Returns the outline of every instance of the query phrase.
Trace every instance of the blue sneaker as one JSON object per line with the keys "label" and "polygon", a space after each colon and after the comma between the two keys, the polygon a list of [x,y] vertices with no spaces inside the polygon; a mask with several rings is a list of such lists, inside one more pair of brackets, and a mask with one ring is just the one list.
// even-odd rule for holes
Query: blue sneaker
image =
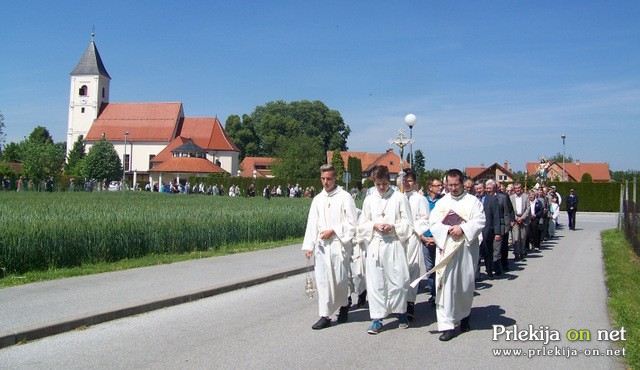
{"label": "blue sneaker", "polygon": [[399,328],[404,329],[408,328],[409,327],[409,323],[408,318],[406,314],[402,314],[398,316],[399,324]]}
{"label": "blue sneaker", "polygon": [[383,324],[381,319],[373,321],[367,332],[369,334],[375,335],[381,332]]}

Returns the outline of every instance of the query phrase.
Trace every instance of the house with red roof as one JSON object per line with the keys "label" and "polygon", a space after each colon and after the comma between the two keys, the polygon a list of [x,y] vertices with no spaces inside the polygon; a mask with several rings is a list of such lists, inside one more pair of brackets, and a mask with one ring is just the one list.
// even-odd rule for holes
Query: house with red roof
{"label": "house with red roof", "polygon": [[[345,165],[345,169],[349,172],[348,165],[348,158],[352,157],[360,159],[362,166],[362,175],[363,181],[370,176],[374,168],[379,165],[384,165],[388,167],[390,173],[391,181],[395,181],[401,169],[400,164],[400,157],[394,153],[393,149],[389,149],[384,153],[376,153],[358,152],[340,151],[340,155],[342,158]],[[333,151],[327,151],[327,163],[332,163]],[[403,162],[403,167],[405,169],[410,167],[408,163]]]}
{"label": "house with red roof", "polygon": [[87,152],[95,142],[104,138],[113,144],[123,162],[126,178],[133,182],[142,181],[161,182],[194,175],[205,176],[210,173],[226,172],[232,174],[237,174],[239,149],[229,138],[218,118],[195,118],[185,117],[182,102],[138,103],[113,103],[109,101],[110,77],[99,54],[92,35],[92,40],[77,65],[71,73],[71,85],[67,139],[67,149],[70,150],[80,134],[83,138]]}
{"label": "house with red roof", "polygon": [[467,167],[465,170],[465,176],[475,182],[478,181],[485,182],[490,179],[497,181],[504,182],[514,182],[514,174],[509,168],[508,162],[504,162],[504,166],[495,163],[488,167],[483,164],[479,167]]}
{"label": "house with red roof", "polygon": [[265,178],[273,178],[272,170],[272,166],[276,159],[277,158],[265,157],[245,157],[240,165],[241,177]]}
{"label": "house with red roof", "polygon": [[[581,163],[578,159],[574,162],[568,163],[560,163],[553,161],[547,162],[547,178],[551,181],[557,181],[580,182],[584,173],[588,173],[592,176],[593,182],[610,182],[611,180],[609,165],[606,163]],[[526,172],[528,176],[538,177],[540,162],[528,162],[526,165]],[[563,172],[564,174],[564,181],[563,178]]]}

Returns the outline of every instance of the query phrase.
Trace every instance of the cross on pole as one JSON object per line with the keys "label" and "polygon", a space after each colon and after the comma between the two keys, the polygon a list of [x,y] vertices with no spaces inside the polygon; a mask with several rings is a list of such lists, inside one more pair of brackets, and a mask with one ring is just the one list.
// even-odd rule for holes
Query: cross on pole
{"label": "cross on pole", "polygon": [[387,143],[397,145],[400,149],[400,171],[398,174],[397,182],[399,187],[402,189],[402,179],[404,175],[403,156],[403,150],[405,146],[412,144],[416,141],[412,138],[406,138],[405,134],[403,129],[398,129],[398,136],[394,139],[389,139]]}

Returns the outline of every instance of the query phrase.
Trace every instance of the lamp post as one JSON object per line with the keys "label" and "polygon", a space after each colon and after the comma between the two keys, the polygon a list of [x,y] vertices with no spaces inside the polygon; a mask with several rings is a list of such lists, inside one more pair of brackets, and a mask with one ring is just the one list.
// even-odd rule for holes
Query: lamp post
{"label": "lamp post", "polygon": [[565,142],[566,136],[567,135],[563,134],[561,136],[563,144],[563,169],[562,180],[564,183],[565,179]]}
{"label": "lamp post", "polygon": [[415,115],[413,114],[407,114],[405,117],[405,123],[409,126],[410,130],[410,140],[412,140],[410,143],[410,167],[413,168],[413,151],[412,146],[413,142],[412,135],[412,129],[413,127],[416,123],[417,119]]}
{"label": "lamp post", "polygon": [[126,160],[127,142],[127,138],[129,134],[129,132],[127,131],[123,134],[125,135],[124,144],[123,164],[123,172],[122,181],[124,186],[124,184],[127,166],[126,165]]}

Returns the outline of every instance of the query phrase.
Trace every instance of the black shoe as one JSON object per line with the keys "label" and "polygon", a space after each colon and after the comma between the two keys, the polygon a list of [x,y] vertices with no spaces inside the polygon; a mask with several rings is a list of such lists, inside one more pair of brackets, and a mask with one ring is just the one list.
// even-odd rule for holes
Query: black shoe
{"label": "black shoe", "polygon": [[406,315],[409,322],[411,322],[414,320],[415,316],[415,306],[413,302],[407,302],[407,308]]}
{"label": "black shoe", "polygon": [[358,294],[357,308],[362,308],[364,307],[366,303],[367,292],[365,289],[359,296]]}
{"label": "black shoe", "polygon": [[348,318],[348,314],[350,305],[346,305],[348,306],[344,306],[340,307],[339,312],[337,319],[337,320],[339,323],[343,323],[347,322]]}
{"label": "black shoe", "polygon": [[448,341],[455,337],[455,330],[451,329],[453,330],[447,330],[442,333],[439,338],[440,341]]}
{"label": "black shoe", "polygon": [[503,272],[507,272],[510,271],[508,264],[507,266],[502,266],[502,270]]}
{"label": "black shoe", "polygon": [[325,317],[321,317],[312,327],[312,329],[317,330],[319,330],[330,327],[331,325],[331,321],[330,319]]}
{"label": "black shoe", "polygon": [[460,328],[461,332],[467,332],[471,330],[469,322],[469,318],[468,316],[464,318],[462,318],[460,324]]}

